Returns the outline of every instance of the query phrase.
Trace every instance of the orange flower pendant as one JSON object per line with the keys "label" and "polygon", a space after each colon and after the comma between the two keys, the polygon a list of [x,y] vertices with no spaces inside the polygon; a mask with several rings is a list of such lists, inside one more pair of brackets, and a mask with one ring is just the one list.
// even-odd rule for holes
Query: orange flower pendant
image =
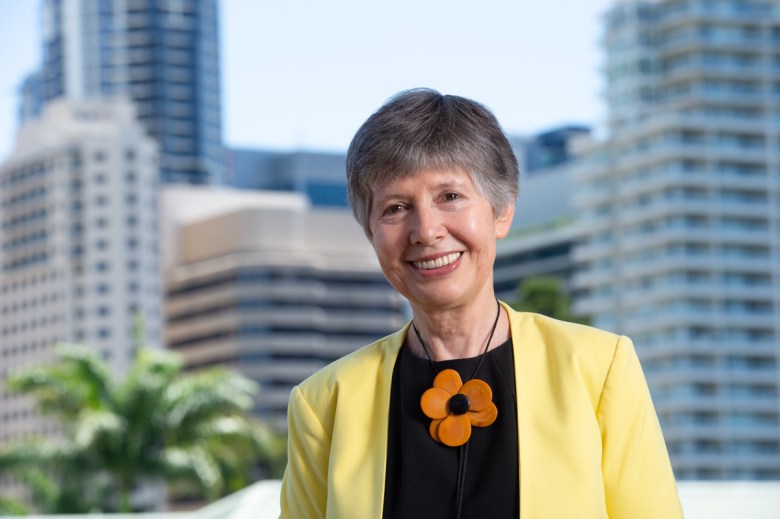
{"label": "orange flower pendant", "polygon": [[435,441],[453,447],[463,445],[470,439],[472,427],[487,427],[496,421],[498,411],[492,400],[492,390],[486,382],[478,379],[472,379],[463,384],[460,376],[454,369],[445,369],[435,376],[432,388],[425,391],[420,400],[422,410],[426,416],[432,419],[429,429],[429,433]]}

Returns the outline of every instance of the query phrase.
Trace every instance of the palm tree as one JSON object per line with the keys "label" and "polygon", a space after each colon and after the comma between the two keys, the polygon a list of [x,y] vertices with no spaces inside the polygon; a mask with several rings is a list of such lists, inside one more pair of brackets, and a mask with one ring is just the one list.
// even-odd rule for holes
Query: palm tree
{"label": "palm tree", "polygon": [[[22,443],[0,453],[0,469],[12,469],[21,475],[33,467],[43,472],[36,477],[51,478],[57,485],[54,495],[39,492],[39,506],[53,512],[67,508],[69,512],[97,510],[127,512],[133,509],[132,492],[145,482],[170,482],[211,499],[249,482],[249,471],[257,462],[278,457],[278,440],[274,442],[270,432],[248,416],[257,388],[255,382],[220,367],[184,375],[180,359],[169,351],[139,348],[127,377],[117,378],[94,350],[72,345],[59,348],[60,362],[28,369],[9,378],[9,386],[13,391],[34,396],[41,412],[59,419],[65,438],[57,443],[41,440]],[[75,480],[81,490],[70,496],[68,485]]]}

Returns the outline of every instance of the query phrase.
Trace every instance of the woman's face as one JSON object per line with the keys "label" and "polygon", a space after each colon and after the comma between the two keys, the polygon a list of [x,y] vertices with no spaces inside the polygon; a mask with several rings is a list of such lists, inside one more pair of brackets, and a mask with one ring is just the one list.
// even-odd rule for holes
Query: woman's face
{"label": "woman's face", "polygon": [[505,237],[512,223],[514,207],[511,203],[499,215],[495,215],[490,204],[477,190],[468,174],[459,170],[422,171],[375,187],[369,218],[371,241],[385,275],[394,288],[419,309],[448,309],[493,299],[493,268],[496,240]]}

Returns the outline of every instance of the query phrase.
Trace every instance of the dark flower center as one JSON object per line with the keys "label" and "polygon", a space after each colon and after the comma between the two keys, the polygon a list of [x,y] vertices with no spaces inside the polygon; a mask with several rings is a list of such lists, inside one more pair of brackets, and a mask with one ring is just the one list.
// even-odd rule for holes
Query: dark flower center
{"label": "dark flower center", "polygon": [[465,394],[459,393],[450,398],[449,402],[449,406],[450,412],[456,415],[461,415],[466,413],[470,408],[470,402],[468,398]]}

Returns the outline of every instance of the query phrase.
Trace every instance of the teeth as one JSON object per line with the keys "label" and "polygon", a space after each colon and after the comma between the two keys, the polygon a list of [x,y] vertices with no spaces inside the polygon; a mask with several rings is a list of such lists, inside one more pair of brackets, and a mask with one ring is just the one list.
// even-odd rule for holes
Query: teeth
{"label": "teeth", "polygon": [[461,255],[461,253],[453,253],[437,258],[434,260],[421,261],[417,262],[412,262],[415,267],[426,270],[429,269],[439,268],[450,264],[458,259]]}

